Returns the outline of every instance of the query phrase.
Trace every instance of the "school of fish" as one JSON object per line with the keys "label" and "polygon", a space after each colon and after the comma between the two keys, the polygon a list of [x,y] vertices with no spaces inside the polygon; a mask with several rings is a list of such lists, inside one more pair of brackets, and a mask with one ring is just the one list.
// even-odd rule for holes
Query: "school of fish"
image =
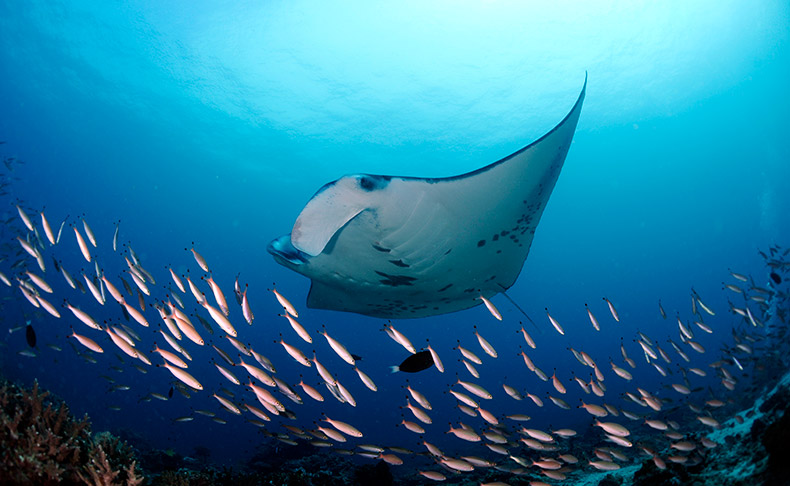
{"label": "school of fish", "polygon": [[[50,221],[44,211],[16,205],[17,221],[4,221],[18,230],[14,238],[18,251],[0,262],[0,282],[16,289],[26,304],[65,322],[72,347],[87,363],[110,366],[99,355],[114,353],[125,356],[124,365],[142,372],[171,374],[174,389],[186,397],[202,392],[216,400],[216,410],[196,410],[175,420],[188,423],[203,414],[221,425],[238,415],[276,441],[295,446],[306,443],[349,455],[401,465],[407,456],[415,456],[415,473],[422,478],[440,483],[450,476],[487,468],[532,478],[531,486],[565,480],[588,470],[613,471],[634,460],[651,460],[662,470],[669,462],[691,465],[704,461],[705,451],[721,445],[705,437],[706,432],[743,419],[729,405],[748,380],[748,372],[760,366],[755,350],[769,339],[787,339],[789,250],[774,246],[762,254],[770,272],[769,287],[757,285],[753,277],[732,272],[722,291],[732,294],[729,308],[713,308],[693,288],[689,296],[690,309],[668,314],[659,300],[656,312],[674,329],[671,337],[648,335],[619,315],[615,300],[603,296],[599,306],[585,304],[576,311],[596,331],[622,334],[619,356],[595,356],[595,349],[574,348],[565,341],[572,328],[548,308],[540,336],[481,296],[477,298],[491,313],[491,322],[476,325],[472,337],[460,337],[454,349],[419,348],[391,322],[383,326],[384,333],[410,356],[392,371],[446,373],[447,390],[417,390],[404,378],[403,416],[390,424],[413,432],[419,448],[365,442],[365,429],[354,424],[354,408],[378,407],[362,389],[377,392],[376,377],[330,330],[305,321],[291,301],[274,288],[256,291],[239,282],[217,282],[212,275],[210,261],[194,245],[187,250],[193,262],[190,274],[179,274],[171,267],[159,273],[146,267],[128,242],[121,242],[120,222],[95,228],[84,218]],[[274,336],[284,353],[272,360],[241,336],[273,305],[266,318],[285,320],[294,333]],[[530,421],[530,413],[539,408],[583,409],[594,432]],[[503,376],[498,389],[488,389],[478,382],[481,368],[492,360],[511,360],[511,374],[529,377],[528,390],[510,384]],[[335,400],[348,406],[347,415],[306,417],[300,423],[315,423],[314,428],[291,425],[304,401]],[[213,391],[204,388],[205,377],[190,370],[191,362],[209,359],[227,385]],[[553,362],[538,362],[532,352],[544,344],[567,350]],[[730,343],[715,352],[703,347],[704,335],[728,332]],[[514,333],[513,349],[495,349],[485,334]],[[87,266],[79,272],[67,268],[57,256],[66,252],[81,256]],[[458,417],[431,416],[435,403],[450,400],[457,407]],[[354,373],[325,367],[326,359],[313,349],[336,354]],[[433,443],[435,437],[454,437],[462,454],[445,453]],[[643,385],[633,376],[638,368],[655,374],[663,386]],[[302,369],[299,383],[279,379],[277,370],[289,367]],[[119,259],[126,269],[120,274],[104,273],[106,255]],[[35,357],[35,321],[26,327],[31,348],[19,353]],[[97,308],[117,307],[117,319],[96,319]],[[513,411],[508,414],[492,414],[486,404],[496,402]],[[78,294],[91,295],[91,305],[74,305]],[[628,390],[621,394],[606,393],[614,381]],[[151,392],[143,400],[169,400],[167,395]],[[64,283],[72,294],[59,292]],[[128,386],[111,382],[118,390]],[[461,365],[446,368],[444,362]]]}

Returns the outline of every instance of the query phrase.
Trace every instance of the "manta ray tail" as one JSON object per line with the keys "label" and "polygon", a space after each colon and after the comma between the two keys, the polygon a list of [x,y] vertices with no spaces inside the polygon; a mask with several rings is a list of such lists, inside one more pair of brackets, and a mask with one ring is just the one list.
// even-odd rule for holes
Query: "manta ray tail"
{"label": "manta ray tail", "polygon": [[522,308],[507,294],[504,287],[501,294],[509,300],[511,304],[515,306],[538,331],[542,334],[543,332]]}

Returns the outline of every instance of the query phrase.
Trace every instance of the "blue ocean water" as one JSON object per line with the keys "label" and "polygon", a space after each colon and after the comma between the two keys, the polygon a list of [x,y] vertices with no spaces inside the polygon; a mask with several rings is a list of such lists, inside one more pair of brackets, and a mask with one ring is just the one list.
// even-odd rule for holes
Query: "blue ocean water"
{"label": "blue ocean water", "polygon": [[[320,358],[357,397],[357,408],[337,402],[321,387],[326,400],[290,406],[297,420],[274,419],[267,430],[283,433],[280,422],[310,429],[322,414],[350,422],[366,433],[364,441],[422,450],[421,439],[397,425],[406,412],[406,379],[431,399],[433,421],[423,438],[448,452],[472,447],[445,433],[449,422],[482,423],[460,413],[446,391],[457,379],[471,379],[453,347],[459,342],[484,358],[479,382],[496,396],[480,405],[495,414],[528,413],[534,427],[589,429],[590,416],[574,408],[583,394],[569,379],[579,367],[566,347],[589,350],[607,373],[609,357],[618,360],[621,336],[637,359],[636,330],[662,341],[677,334],[675,315],[689,318],[692,287],[713,310],[725,332],[699,337],[712,359],[734,323],[721,282],[731,280],[729,270],[753,275],[758,286],[768,278],[759,250],[790,243],[790,149],[786,116],[790,109],[790,9],[785,2],[455,2],[124,2],[0,2],[0,155],[17,157],[2,196],[6,257],[0,269],[9,276],[18,248],[14,236],[26,234],[14,206],[19,203],[34,217],[43,210],[54,226],[67,219],[61,244],[49,250],[74,276],[94,270],[81,256],[69,225],[88,221],[100,241],[94,253],[106,275],[126,275],[124,258],[109,247],[118,220],[121,241],[131,246],[160,285],[157,296],[164,297],[171,265],[180,274],[203,275],[186,248],[194,247],[205,257],[230,302],[235,277],[248,286],[256,321],[249,327],[232,301],[232,315],[241,339],[276,363],[277,376],[294,385],[301,377],[318,387],[316,371],[296,364],[275,341],[281,338]],[[392,322],[419,347],[427,338],[444,359],[447,373],[388,374],[409,354],[382,331],[385,320],[305,308],[310,281],[276,264],[265,249],[271,240],[289,232],[303,206],[321,185],[350,173],[443,177],[474,170],[514,152],[549,131],[572,107],[587,72],[589,79],[584,107],[564,168],[539,226],[522,274],[508,294],[537,322],[537,329],[502,295],[493,299],[506,318],[499,324],[482,306],[449,315]],[[114,357],[109,340],[95,364],[85,363],[66,342],[69,327],[92,333],[66,312],[60,320],[32,308],[16,287],[1,287],[4,327],[13,328],[31,320],[40,339],[37,358],[17,355],[26,346],[23,331],[3,335],[2,372],[13,378],[38,381],[67,400],[75,411],[89,413],[97,429],[130,430],[154,444],[189,456],[197,445],[209,447],[217,462],[243,462],[265,438],[260,429],[222,411],[211,395],[224,386],[254,404],[254,395],[224,381],[210,362],[218,357],[210,347],[191,346],[190,370],[206,388],[188,399],[139,401],[151,392],[167,393],[174,379],[163,369],[150,368],[144,375]],[[530,356],[548,374],[555,370],[567,382],[569,410],[514,401],[502,392],[502,382],[544,397],[553,389],[526,370],[519,354],[521,320],[539,343]],[[117,323],[123,317],[113,301],[104,306],[69,288],[46,260],[54,304],[66,299],[91,311],[98,320]],[[317,334],[323,325],[352,352],[363,357],[360,366],[378,384],[379,392],[369,392]],[[294,335],[270,291],[272,283],[300,309],[300,320],[316,339],[310,346]],[[645,365],[634,371],[639,386],[670,396],[665,379]],[[228,420],[223,426],[199,415],[191,423],[172,422],[196,409],[212,409]],[[473,335],[473,325],[500,353],[497,359],[486,358]],[[607,397],[616,397],[635,385],[608,379]],[[584,304],[589,304],[604,328],[597,333],[588,322]],[[550,327],[544,307],[566,327],[562,337]],[[237,354],[217,330],[207,340]],[[603,296],[614,302],[622,322],[611,320]],[[105,374],[131,390],[111,392]],[[155,334],[137,327],[147,346],[152,346]],[[150,307],[146,314],[154,330],[161,320]],[[658,315],[659,298],[670,317]]]}

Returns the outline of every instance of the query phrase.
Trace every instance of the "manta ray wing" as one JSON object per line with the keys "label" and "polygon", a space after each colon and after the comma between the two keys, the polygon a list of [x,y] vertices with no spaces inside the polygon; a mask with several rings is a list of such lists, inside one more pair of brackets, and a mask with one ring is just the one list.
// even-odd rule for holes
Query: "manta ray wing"
{"label": "manta ray wing", "polygon": [[573,108],[559,124],[538,140],[507,157],[473,172],[449,178],[423,178],[371,175],[345,176],[324,186],[309,201],[297,219],[291,234],[275,239],[268,248],[278,262],[310,278],[312,282],[308,307],[345,311],[383,318],[415,318],[447,313],[479,305],[479,296],[490,297],[512,286],[521,271],[530,248],[537,225],[558,178],[576,128],[586,90],[585,84]]}

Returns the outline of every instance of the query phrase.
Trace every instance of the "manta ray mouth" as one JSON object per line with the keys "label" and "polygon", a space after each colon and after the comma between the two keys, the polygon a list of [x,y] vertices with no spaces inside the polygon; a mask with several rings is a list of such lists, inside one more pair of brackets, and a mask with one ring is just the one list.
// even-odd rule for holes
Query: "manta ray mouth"
{"label": "manta ray mouth", "polygon": [[274,256],[275,260],[279,263],[285,266],[297,266],[307,263],[310,257],[309,255],[295,248],[291,242],[290,234],[288,234],[271,241],[267,247],[267,251]]}

